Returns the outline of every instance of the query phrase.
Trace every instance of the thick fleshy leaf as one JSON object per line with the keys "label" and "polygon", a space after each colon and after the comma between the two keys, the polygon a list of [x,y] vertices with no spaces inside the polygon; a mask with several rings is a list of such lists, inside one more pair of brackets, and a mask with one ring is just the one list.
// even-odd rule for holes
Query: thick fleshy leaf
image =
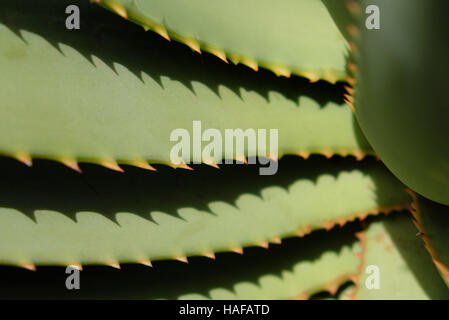
{"label": "thick fleshy leaf", "polygon": [[425,247],[431,255],[432,259],[446,283],[449,287],[449,251],[448,247],[449,241],[449,206],[438,204],[421,196],[415,195],[415,200],[413,204],[413,214],[415,218],[415,223],[419,230],[421,237],[425,243]]}
{"label": "thick fleshy leaf", "polygon": [[359,162],[340,159],[326,160],[322,157],[306,160],[294,157],[281,160],[278,172],[275,176],[259,176],[257,166],[228,165],[219,170],[205,166],[197,166],[194,171],[180,171],[161,166],[159,173],[130,168],[124,175],[97,166],[83,165],[83,175],[49,162],[37,162],[35,167],[28,168],[11,159],[3,159],[0,164],[3,172],[0,187],[0,263],[29,267],[33,264],[43,265],[92,264],[115,264],[122,262],[141,262],[169,258],[185,259],[185,255],[211,255],[218,251],[241,250],[242,247],[255,245],[268,246],[269,242],[278,243],[281,238],[306,234],[315,229],[330,228],[336,224],[343,224],[358,217],[364,219],[367,215],[410,206],[411,198],[397,181],[376,160]]}
{"label": "thick fleshy leaf", "polygon": [[[449,206],[449,128],[447,124],[449,117],[449,110],[447,101],[449,64],[443,63],[449,54],[449,44],[447,34],[449,23],[447,16],[449,9],[449,1],[369,0],[348,0],[342,1],[324,0],[341,28],[351,31],[346,35],[354,53],[349,69],[355,71],[354,87],[350,92],[354,97],[347,96],[349,103],[353,103],[358,121],[368,140],[380,158],[386,165],[405,185],[427,198]],[[379,29],[367,28],[376,18],[379,17]]]}
{"label": "thick fleshy leaf", "polygon": [[[269,129],[279,129],[279,154],[296,154],[323,153],[329,156],[335,153],[354,154],[359,157],[371,150],[365,139],[361,136],[352,114],[341,102],[341,89],[325,83],[310,84],[304,79],[280,79],[268,73],[258,74],[218,62],[212,57],[201,57],[155,36],[96,6],[83,6],[84,1],[64,1],[48,0],[36,6],[34,1],[21,0],[16,2],[1,2],[0,7],[0,68],[2,72],[0,79],[0,153],[15,156],[26,163],[30,162],[29,155],[59,160],[75,168],[77,160],[100,163],[118,170],[115,161],[145,167],[144,160],[156,163],[170,163],[170,150],[177,143],[169,140],[174,129],[186,129],[190,134],[190,145],[193,145],[193,121],[200,120],[203,131],[209,128],[217,129],[223,139],[226,129],[267,129],[266,154],[270,155]],[[64,9],[68,2],[80,4],[83,15],[81,30],[67,30],[64,26],[65,13]],[[224,158],[239,158],[257,154],[257,145],[250,145],[244,155],[224,152]],[[222,157],[217,153],[202,162],[218,162]]]}
{"label": "thick fleshy leaf", "polygon": [[312,80],[325,79],[331,82],[344,79],[345,75],[345,56],[347,52],[346,42],[320,0],[240,0],[220,1],[198,0],[100,0],[96,2],[124,17],[158,33],[167,39],[171,38],[186,44],[196,51],[209,51],[224,60],[228,58],[235,63],[241,62],[254,69],[263,66],[280,75],[288,76],[292,73],[307,77]]}
{"label": "thick fleshy leaf", "polygon": [[361,234],[362,242],[362,247],[364,251],[362,258],[363,263],[357,289],[354,295],[356,299],[449,299],[449,292],[419,239],[416,234],[416,230],[408,214],[396,214],[371,223],[366,231]]}
{"label": "thick fleshy leaf", "polygon": [[287,239],[283,244],[269,249],[253,248],[246,250],[242,256],[231,253],[218,254],[215,261],[203,258],[193,258],[188,265],[172,261],[155,262],[154,269],[136,265],[124,265],[122,270],[102,267],[85,267],[81,273],[80,290],[67,290],[64,285],[67,275],[62,268],[39,267],[36,272],[1,266],[2,283],[0,293],[0,298],[55,298],[59,299],[72,298],[149,299],[282,299],[305,298],[310,295],[323,290],[334,290],[342,283],[357,272],[360,261],[355,255],[360,252],[360,246],[353,233],[350,229],[316,232],[304,238]]}

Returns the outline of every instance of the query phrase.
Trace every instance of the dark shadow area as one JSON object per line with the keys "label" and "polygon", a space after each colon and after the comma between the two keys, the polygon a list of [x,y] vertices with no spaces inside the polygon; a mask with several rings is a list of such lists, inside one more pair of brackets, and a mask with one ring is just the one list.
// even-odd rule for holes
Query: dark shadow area
{"label": "dark shadow area", "polygon": [[65,280],[67,276],[63,267],[39,267],[36,272],[32,272],[12,267],[0,267],[0,299],[7,299],[19,298],[24,299],[93,299],[97,298],[108,299],[147,299],[164,298],[175,299],[182,295],[194,293],[209,297],[211,289],[221,288],[233,292],[235,284],[244,282],[259,286],[259,281],[262,276],[271,275],[280,278],[287,272],[292,272],[295,265],[300,262],[312,262],[318,259],[325,251],[339,253],[344,246],[351,245],[355,239],[354,232],[360,231],[360,226],[356,224],[351,224],[342,229],[335,229],[329,232],[321,231],[316,232],[304,238],[293,238],[285,240],[282,245],[272,245],[269,250],[261,248],[247,248],[243,255],[232,253],[219,253],[215,260],[200,257],[189,259],[189,264],[175,261],[159,261],[154,263],[152,268],[139,265],[122,265],[122,270],[99,266],[86,266],[81,273],[81,290],[69,290],[65,289]]}
{"label": "dark shadow area", "polygon": [[130,166],[123,166],[126,173],[120,173],[93,164],[81,164],[82,175],[54,161],[36,160],[30,169],[12,158],[0,157],[0,207],[17,209],[35,221],[34,211],[39,210],[53,210],[65,215],[75,221],[76,213],[82,211],[96,212],[116,222],[115,215],[119,212],[130,212],[149,220],[151,219],[150,212],[159,211],[178,217],[178,209],[185,207],[211,212],[208,206],[212,201],[222,201],[234,206],[237,198],[243,194],[252,194],[260,197],[261,192],[264,188],[275,186],[287,190],[289,186],[301,179],[307,179],[315,183],[320,175],[327,174],[337,177],[340,172],[347,170],[359,169],[370,172],[375,164],[375,159],[358,162],[352,158],[333,157],[330,161],[323,156],[313,156],[307,160],[294,156],[287,156],[279,161],[278,173],[271,176],[259,176],[259,165],[231,164],[223,165],[218,169],[205,165],[192,165],[194,170],[174,169],[164,165],[156,165],[157,172],[149,171]]}
{"label": "dark shadow area", "polygon": [[348,299],[348,297],[344,297],[343,294],[346,290],[354,286],[354,284],[352,281],[348,281],[340,286],[335,294],[333,296],[330,292],[324,291],[313,295],[308,299],[313,300],[343,300]]}
{"label": "dark shadow area", "polygon": [[[151,31],[145,32],[143,28],[85,0],[48,0],[38,5],[32,0],[0,1],[0,23],[4,24],[22,38],[21,31],[25,30],[36,34],[44,38],[63,54],[58,45],[62,44],[72,47],[93,63],[92,56],[96,56],[113,69],[114,62],[124,66],[142,80],[142,73],[147,74],[161,85],[161,77],[165,76],[180,82],[192,91],[192,82],[197,81],[207,86],[218,95],[218,86],[225,86],[241,97],[240,88],[256,92],[267,100],[269,91],[278,92],[297,104],[299,96],[309,96],[323,106],[330,101],[342,103],[344,90],[342,82],[335,85],[322,81],[312,84],[307,79],[295,76],[289,79],[275,76],[272,72],[262,69],[256,72],[242,65],[227,64],[209,53],[197,54],[186,46],[174,41],[169,42]],[[67,30],[65,26],[65,9],[70,3],[80,6],[81,25],[80,30]]]}

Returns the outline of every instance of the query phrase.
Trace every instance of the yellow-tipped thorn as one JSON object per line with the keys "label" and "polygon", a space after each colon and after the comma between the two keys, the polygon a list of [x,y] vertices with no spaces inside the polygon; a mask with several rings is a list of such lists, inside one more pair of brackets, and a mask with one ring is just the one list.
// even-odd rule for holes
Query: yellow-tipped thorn
{"label": "yellow-tipped thorn", "polygon": [[169,41],[171,41],[171,40],[166,29],[164,27],[160,26],[155,26],[154,29],[154,31],[164,38]]}
{"label": "yellow-tipped thorn", "polygon": [[111,9],[112,10],[119,15],[125,19],[128,19],[128,16],[126,10],[122,5],[115,3],[107,3],[107,4]]}
{"label": "yellow-tipped thorn", "polygon": [[277,162],[278,160],[278,155],[276,154],[269,154],[267,157],[272,160]]}
{"label": "yellow-tipped thorn", "polygon": [[[360,216],[358,216],[361,221],[365,220],[368,216],[368,213],[364,212],[363,212],[358,215]],[[373,214],[377,214],[378,213],[377,210],[372,210],[374,211]]]}
{"label": "yellow-tipped thorn", "polygon": [[269,243],[266,241],[261,241],[257,243],[257,246],[267,249],[269,248]]}
{"label": "yellow-tipped thorn", "polygon": [[278,66],[272,66],[270,69],[278,76],[283,76],[289,78],[291,75],[291,71],[286,68]]}
{"label": "yellow-tipped thorn", "polygon": [[209,49],[210,53],[211,53],[220,59],[228,64],[229,64],[229,61],[227,60],[225,52],[219,49]]}
{"label": "yellow-tipped thorn", "polygon": [[365,156],[363,152],[358,151],[354,151],[353,154],[358,161],[362,160],[364,157]]}
{"label": "yellow-tipped thorn", "polygon": [[244,58],[240,60],[240,64],[241,63],[247,66],[255,71],[258,71],[258,63],[254,60],[248,58]]}
{"label": "yellow-tipped thorn", "polygon": [[143,260],[139,260],[138,263],[142,264],[149,267],[153,267],[152,264],[151,260],[149,259],[141,259]]}
{"label": "yellow-tipped thorn", "polygon": [[69,168],[79,173],[81,173],[82,172],[76,160],[74,159],[61,159],[60,162]]}
{"label": "yellow-tipped thorn", "polygon": [[346,83],[347,82],[352,86],[354,87],[356,85],[356,81],[355,78],[351,77],[346,77],[345,81],[346,79]]}
{"label": "yellow-tipped thorn", "polygon": [[234,247],[230,249],[231,251],[236,253],[239,254],[243,254],[243,248],[239,246],[235,246],[237,247]]}
{"label": "yellow-tipped thorn", "polygon": [[175,256],[174,259],[179,261],[181,262],[188,263],[188,260],[186,256]]}
{"label": "yellow-tipped thorn", "polygon": [[184,41],[183,42],[192,49],[192,50],[197,52],[201,54],[200,46],[199,43],[195,40],[190,38],[188,39],[184,39]]}
{"label": "yellow-tipped thorn", "polygon": [[173,165],[176,167],[174,168],[180,168],[188,170],[193,170],[193,168],[192,168],[186,164],[184,163],[181,163]]}
{"label": "yellow-tipped thorn", "polygon": [[153,171],[157,171],[158,170],[153,167],[147,162],[143,160],[137,160],[135,161],[130,162],[131,165],[138,167],[142,169]]}
{"label": "yellow-tipped thorn", "polygon": [[245,156],[236,156],[236,161],[241,162],[245,164],[248,164],[247,160]]}
{"label": "yellow-tipped thorn", "polygon": [[333,296],[335,295],[338,290],[338,285],[336,284],[332,284],[328,286],[326,287],[328,288],[326,288],[329,293]]}
{"label": "yellow-tipped thorn", "polygon": [[354,104],[351,102],[345,99],[345,101],[346,105],[350,108],[352,112],[355,112]]}
{"label": "yellow-tipped thorn", "polygon": [[17,154],[14,156],[15,158],[16,159],[24,164],[29,167],[33,166],[32,165],[32,159],[30,155],[21,153],[22,154]]}
{"label": "yellow-tipped thorn", "polygon": [[207,252],[203,253],[204,256],[209,258],[211,259],[215,259],[215,255],[214,252],[210,251],[211,252]]}
{"label": "yellow-tipped thorn", "polygon": [[297,230],[296,233],[297,236],[301,238],[305,236],[305,232],[302,230]]}
{"label": "yellow-tipped thorn", "polygon": [[[324,72],[323,78],[328,81],[334,84],[338,81],[338,77],[336,73],[333,69],[325,69]],[[312,81],[310,82],[314,82],[316,81]]]}
{"label": "yellow-tipped thorn", "polygon": [[309,295],[305,292],[304,292],[300,294],[295,297],[295,300],[307,300],[309,299]]}
{"label": "yellow-tipped thorn", "polygon": [[116,161],[112,160],[103,160],[99,162],[99,164],[109,169],[119,172],[124,172],[122,168],[118,165]]}
{"label": "yellow-tipped thorn", "polygon": [[354,104],[355,100],[354,96],[353,96],[349,94],[344,94],[344,96],[348,102],[349,101],[351,104]]}
{"label": "yellow-tipped thorn", "polygon": [[106,265],[117,269],[121,269],[120,265],[118,261],[110,261],[112,262],[107,262]]}
{"label": "yellow-tipped thorn", "polygon": [[296,235],[299,237],[303,237],[308,234],[312,232],[312,230],[309,226],[305,226],[300,229],[299,228],[296,232]]}
{"label": "yellow-tipped thorn", "polygon": [[272,238],[271,238],[270,242],[274,243],[275,244],[280,244],[282,243],[282,239],[279,237],[274,237]]}
{"label": "yellow-tipped thorn", "polygon": [[306,78],[312,83],[314,83],[320,80],[320,76],[318,74],[311,72],[301,72],[300,75]]}
{"label": "yellow-tipped thorn", "polygon": [[364,241],[365,237],[365,233],[361,232],[356,232],[358,233],[355,233],[356,238],[357,238],[362,241]]}
{"label": "yellow-tipped thorn", "polygon": [[207,161],[203,163],[205,163],[205,164],[213,167],[217,169],[221,169],[220,168],[215,162],[211,161]]}
{"label": "yellow-tipped thorn", "polygon": [[351,41],[348,43],[350,48],[352,52],[356,52],[358,51],[358,47],[356,43]]}
{"label": "yellow-tipped thorn", "polygon": [[341,218],[339,220],[338,218],[338,223],[340,227],[343,227],[347,222],[345,219]]}
{"label": "yellow-tipped thorn", "polygon": [[36,266],[32,263],[27,262],[25,263],[19,263],[18,266],[22,268],[26,269],[30,271],[36,271]]}
{"label": "yellow-tipped thorn", "polygon": [[76,269],[80,271],[82,271],[82,265],[79,263],[71,263],[67,265],[69,266]]}
{"label": "yellow-tipped thorn", "polygon": [[353,73],[355,73],[357,70],[357,66],[356,64],[352,62],[348,62],[347,65],[347,69]]}
{"label": "yellow-tipped thorn", "polygon": [[310,155],[310,153],[305,151],[302,151],[298,152],[298,155],[305,159],[308,159]]}
{"label": "yellow-tipped thorn", "polygon": [[321,153],[323,155],[328,159],[329,159],[333,156],[333,152],[329,150],[322,150]]}
{"label": "yellow-tipped thorn", "polygon": [[323,226],[325,230],[329,231],[330,230],[334,227],[334,224],[330,222],[325,222],[321,225]]}
{"label": "yellow-tipped thorn", "polygon": [[359,15],[361,13],[361,9],[359,3],[357,1],[353,0],[350,0],[346,2],[346,6],[349,12],[354,15]]}

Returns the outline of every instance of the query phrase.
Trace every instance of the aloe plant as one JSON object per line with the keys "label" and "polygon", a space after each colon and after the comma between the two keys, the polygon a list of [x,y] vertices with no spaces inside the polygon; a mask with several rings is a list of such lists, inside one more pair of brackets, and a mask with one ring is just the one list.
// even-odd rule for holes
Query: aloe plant
{"label": "aloe plant", "polygon": [[[4,275],[0,297],[35,298],[266,299],[348,298],[363,299],[448,299],[448,259],[445,246],[448,207],[430,201],[408,189],[383,165],[384,154],[373,150],[360,129],[367,130],[356,100],[356,116],[344,102],[347,91],[369,90],[377,85],[362,77],[353,82],[351,65],[358,63],[349,34],[337,27],[352,19],[346,6],[331,7],[319,0],[238,1],[220,3],[203,0],[180,1],[136,0],[79,1],[44,0],[38,7],[30,0],[0,3],[0,88],[0,147],[2,175],[0,186],[0,274]],[[192,165],[193,155],[180,164],[172,162],[170,132],[178,128],[190,128],[195,120],[222,133],[229,128],[279,129],[278,153],[270,154],[270,146],[247,146],[243,152],[210,157]],[[259,176],[257,166],[244,164],[248,159],[257,155],[260,147],[278,164],[279,171],[273,176]],[[82,269],[83,287],[78,293],[64,289],[61,269],[69,264]],[[64,27],[67,5],[76,4],[81,10],[81,29],[69,30]],[[369,270],[373,265],[379,269],[380,287],[371,289]],[[222,164],[223,158],[237,159],[237,164]],[[362,101],[363,108],[372,110],[376,106]],[[404,130],[398,123],[390,130]]]}

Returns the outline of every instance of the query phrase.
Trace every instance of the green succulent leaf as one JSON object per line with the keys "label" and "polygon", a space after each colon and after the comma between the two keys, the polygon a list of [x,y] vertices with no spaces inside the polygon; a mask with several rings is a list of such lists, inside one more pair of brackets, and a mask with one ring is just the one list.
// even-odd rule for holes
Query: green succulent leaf
{"label": "green succulent leaf", "polygon": [[3,280],[0,289],[0,297],[12,298],[16,296],[45,299],[50,298],[64,299],[68,298],[137,299],[282,299],[305,298],[310,295],[323,290],[333,290],[357,272],[360,261],[355,255],[360,252],[360,245],[352,230],[334,230],[330,232],[316,232],[304,238],[287,239],[283,244],[269,249],[253,248],[246,250],[243,256],[230,253],[219,254],[214,262],[203,258],[193,258],[188,265],[172,261],[155,262],[154,269],[136,265],[124,265],[122,270],[100,267],[85,267],[81,273],[82,281],[82,290],[66,290],[62,284],[66,275],[62,269],[43,267],[32,273],[16,268],[0,267]]}
{"label": "green succulent leaf", "polygon": [[[217,129],[225,138],[225,129],[279,129],[279,155],[294,154],[325,153],[328,157],[335,153],[352,154],[361,157],[372,150],[361,134],[352,114],[341,102],[341,89],[325,83],[310,84],[304,79],[281,79],[269,74],[256,74],[240,68],[195,55],[182,46],[175,46],[100,8],[81,1],[69,1],[79,4],[83,13],[83,27],[79,30],[67,30],[64,26],[66,1],[48,0],[36,8],[34,1],[21,0],[16,2],[1,2],[0,7],[0,67],[2,71],[0,100],[0,153],[14,156],[29,164],[31,156],[59,160],[76,169],[76,161],[90,161],[117,169],[116,162],[148,167],[144,161],[170,164],[170,150],[177,143],[169,139],[174,129],[186,129],[193,140],[193,121],[200,120],[203,131],[209,128]],[[256,146],[246,147],[245,154],[224,154],[226,158],[257,155]],[[202,162],[215,163],[222,158],[215,154]],[[266,152],[268,156],[271,142],[266,142]]]}
{"label": "green succulent leaf", "polygon": [[[362,247],[364,251],[362,259],[363,263],[357,289],[355,293],[355,299],[449,299],[449,292],[424,248],[420,240],[416,235],[416,231],[409,216],[398,214],[371,223],[365,233],[362,234]],[[377,289],[375,285],[377,274],[379,280]]]}
{"label": "green succulent leaf", "polygon": [[[363,132],[380,158],[392,172],[407,186],[427,198],[449,206],[449,145],[447,141],[449,130],[447,123],[449,116],[447,101],[449,64],[443,62],[449,54],[449,47],[447,39],[449,1],[417,1],[410,4],[410,0],[351,0],[341,1],[325,0],[331,12],[342,29],[351,30],[347,35],[354,53],[351,59],[357,64],[354,82],[354,97],[348,99],[354,103],[355,112]],[[379,9],[380,24],[379,29],[368,29],[365,23],[368,18],[364,10],[373,5]]]}
{"label": "green succulent leaf", "polygon": [[324,79],[334,83],[345,78],[345,56],[347,52],[347,44],[320,0],[234,0],[228,1],[190,0],[103,0],[95,2],[148,29],[155,31],[167,39],[171,38],[186,44],[196,51],[209,51],[224,60],[228,58],[235,63],[243,63],[256,70],[260,66],[267,68],[279,75],[290,76],[291,73],[304,76],[314,81]]}
{"label": "green succulent leaf", "polygon": [[416,225],[420,231],[420,235],[424,242],[426,248],[430,254],[433,261],[437,267],[445,282],[449,287],[449,253],[447,245],[449,242],[449,206],[446,206],[436,203],[421,196],[416,196],[413,206],[413,212],[415,219]]}
{"label": "green succulent leaf", "polygon": [[144,171],[130,167],[124,175],[96,166],[84,165],[82,176],[66,168],[43,161],[37,163],[35,168],[28,168],[13,160],[3,159],[1,166],[5,174],[0,183],[0,243],[4,244],[0,251],[0,263],[29,267],[33,265],[108,264],[117,266],[119,262],[140,262],[148,264],[152,261],[169,258],[186,260],[185,256],[200,255],[213,256],[214,252],[227,251],[240,251],[242,247],[258,245],[267,247],[270,242],[279,243],[281,238],[304,235],[316,229],[331,228],[335,225],[381,212],[410,206],[411,198],[400,184],[377,161],[330,161],[322,158],[305,160],[295,157],[281,161],[278,174],[271,176],[259,176],[256,166],[228,165],[219,170],[205,166],[198,166],[195,171],[178,171],[162,166],[159,172]]}

